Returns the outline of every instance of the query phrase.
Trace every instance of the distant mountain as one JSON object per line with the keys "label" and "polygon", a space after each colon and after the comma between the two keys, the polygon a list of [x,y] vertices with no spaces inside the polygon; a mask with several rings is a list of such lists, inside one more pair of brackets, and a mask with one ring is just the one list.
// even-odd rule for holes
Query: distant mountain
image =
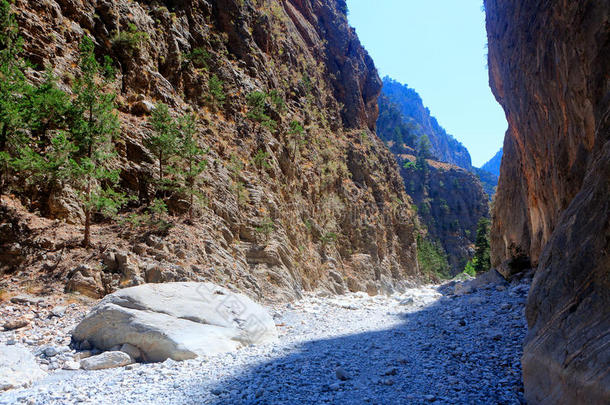
{"label": "distant mountain", "polygon": [[481,169],[485,171],[495,175],[495,176],[499,177],[500,171],[500,166],[503,153],[503,148],[501,148],[490,160],[483,165],[482,164]]}
{"label": "distant mountain", "polygon": [[472,170],[478,177],[486,194],[487,194],[490,201],[493,197],[496,191],[496,188],[498,184],[498,177],[494,174],[480,168],[473,167]]}
{"label": "distant mountain", "polygon": [[[471,158],[467,148],[444,130],[430,113],[429,109],[425,107],[421,98],[416,91],[386,76],[383,80],[382,96],[380,98],[380,112],[377,132],[386,134],[392,122],[396,123],[398,111],[405,117],[406,121],[399,123],[403,127],[409,127],[414,135],[418,138],[425,134],[429,138],[431,145],[431,151],[437,161],[450,163],[468,170],[472,170]],[[404,133],[404,129],[395,127],[398,133]],[[407,142],[407,146],[416,146]]]}
{"label": "distant mountain", "polygon": [[[494,192],[496,177],[472,166],[468,150],[440,127],[423,103],[417,92],[386,77],[379,101],[379,114],[377,124],[377,135],[386,144],[397,160],[406,190],[414,203],[422,226],[426,229],[427,239],[430,245],[440,247],[435,265],[440,273],[452,276],[461,272],[473,253],[477,224],[480,218],[489,216],[489,195]],[[430,142],[426,147],[425,136]]]}
{"label": "distant mountain", "polygon": [[491,200],[495,193],[498,182],[500,167],[503,151],[502,147],[493,157],[480,168],[473,168],[473,170],[479,177],[485,191],[488,195]]}

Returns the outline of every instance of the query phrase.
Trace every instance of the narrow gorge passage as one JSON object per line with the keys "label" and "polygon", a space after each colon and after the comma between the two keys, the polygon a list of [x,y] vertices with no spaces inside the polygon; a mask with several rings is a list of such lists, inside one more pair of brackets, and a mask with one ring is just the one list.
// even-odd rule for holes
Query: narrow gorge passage
{"label": "narrow gorge passage", "polygon": [[[225,404],[331,403],[335,404],[432,403],[440,404],[471,403],[523,404],[520,360],[522,340],[526,331],[523,311],[529,280],[521,282],[488,284],[473,291],[460,283],[409,289],[402,294],[370,297],[362,292],[336,297],[318,297],[311,295],[291,304],[270,308],[280,332],[280,344],[246,347],[236,352],[178,362],[171,360],[160,363],[135,365],[124,368],[95,371],[62,371],[51,375],[27,389],[13,390],[0,395],[0,404],[23,403],[63,404],[70,403],[114,404],[118,403]],[[39,352],[39,360],[46,356]]]}
{"label": "narrow gorge passage", "polygon": [[610,401],[610,0],[480,0],[475,2],[380,0],[0,0],[0,405],[96,404],[458,404],[609,405]]}

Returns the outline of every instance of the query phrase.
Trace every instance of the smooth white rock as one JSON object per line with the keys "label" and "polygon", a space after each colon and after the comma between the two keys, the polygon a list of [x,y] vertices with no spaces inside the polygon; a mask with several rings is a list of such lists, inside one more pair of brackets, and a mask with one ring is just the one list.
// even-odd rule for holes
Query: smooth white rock
{"label": "smooth white rock", "polygon": [[0,345],[0,391],[9,389],[29,386],[38,379],[46,375],[46,374],[38,365],[33,354],[26,349],[18,346],[8,346]]}
{"label": "smooth white rock", "polygon": [[277,341],[277,331],[273,319],[263,307],[242,294],[238,294],[210,283],[182,282],[180,283],[146,284],[121,290],[107,296],[97,305],[73,331],[73,338],[77,341],[87,340],[100,350],[108,350],[114,346],[129,343],[139,349],[145,361],[159,362],[167,359],[182,360],[191,359],[201,355],[206,355],[232,351],[243,345],[264,343]]}
{"label": "smooth white rock", "polygon": [[120,367],[128,365],[133,362],[129,355],[120,351],[108,351],[95,356],[89,357],[81,361],[81,367],[85,370],[97,370]]}

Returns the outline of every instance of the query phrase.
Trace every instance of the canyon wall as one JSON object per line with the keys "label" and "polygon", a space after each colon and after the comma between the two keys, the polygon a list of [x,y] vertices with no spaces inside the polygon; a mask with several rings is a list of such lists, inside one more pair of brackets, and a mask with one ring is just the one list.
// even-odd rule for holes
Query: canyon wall
{"label": "canyon wall", "polygon": [[[373,294],[419,278],[416,256],[416,219],[393,157],[374,133],[381,83],[374,65],[347,21],[345,1],[310,0],[169,0],[152,2],[125,0],[16,0],[13,5],[25,44],[25,55],[34,67],[27,75],[34,82],[40,82],[46,65],[57,75],[59,86],[68,92],[78,74],[78,46],[84,35],[93,38],[97,56],[110,55],[120,76],[115,84],[122,135],[114,141],[118,156],[113,166],[120,170],[121,190],[134,198],[120,214],[123,226],[100,220],[93,227],[94,250],[88,253],[70,243],[81,226],[78,204],[68,189],[47,190],[45,184],[24,185],[24,179],[16,172],[12,178],[12,194],[31,212],[25,213],[18,203],[7,205],[2,227],[28,230],[3,234],[0,255],[16,255],[2,272],[26,271],[41,277],[68,282],[68,290],[80,290],[97,297],[124,285],[175,280],[207,280],[246,291],[260,299],[295,299],[302,291],[318,289],[331,293],[365,289]],[[156,195],[153,179],[158,165],[145,143],[151,132],[147,122],[155,102],[166,102],[175,116],[194,111],[198,116],[198,142],[209,149],[201,194],[207,202],[198,208],[195,222],[184,221],[184,202],[179,196],[167,198],[173,227],[161,236],[129,221],[129,214],[142,212]],[[265,126],[249,115],[248,95],[256,91],[265,93]],[[39,139],[43,149],[50,139]],[[218,86],[225,100],[219,102]]]}
{"label": "canyon wall", "polygon": [[[448,275],[455,275],[463,271],[466,264],[473,256],[477,224],[481,217],[489,217],[488,201],[494,191],[494,176],[470,165],[470,156],[467,149],[445,132],[442,128],[435,130],[431,123],[433,119],[417,93],[413,90],[386,77],[379,102],[379,115],[376,132],[380,139],[387,145],[399,164],[406,191],[417,207],[418,216],[428,232],[428,238],[434,242],[439,242],[447,257],[449,268]],[[419,139],[425,133],[431,142],[427,167],[418,166],[416,157],[418,153]],[[445,162],[457,162],[459,165]]]}
{"label": "canyon wall", "polygon": [[[457,166],[434,160],[427,160],[427,170],[422,170],[416,166],[417,157],[409,154],[395,155],[401,167],[400,173],[404,180],[407,193],[413,200],[417,207],[418,216],[426,227],[429,239],[435,241],[439,241],[447,256],[450,276],[455,276],[463,271],[468,261],[473,258],[476,239],[477,224],[482,217],[489,217],[489,210],[488,197],[484,191],[481,183],[475,174],[467,170]],[[406,162],[412,162],[405,167]]]}
{"label": "canyon wall", "polygon": [[416,91],[407,86],[395,81],[388,77],[384,77],[383,82],[382,95],[386,97],[390,102],[395,104],[398,109],[407,120],[418,137],[424,134],[428,136],[431,144],[431,151],[436,160],[449,163],[470,170],[472,166],[471,162],[471,158],[467,148],[441,127],[435,117],[431,115],[430,110],[424,106],[422,99]]}
{"label": "canyon wall", "polygon": [[531,267],[536,269],[526,311],[529,327],[522,363],[526,398],[529,403],[564,404],[584,403],[597,404],[610,403],[610,248],[610,124],[610,49],[609,4],[606,0],[566,1],[486,0],[490,84],[497,99],[505,109],[509,125],[504,144],[500,178],[495,203],[491,236],[492,262],[504,275],[509,276]]}

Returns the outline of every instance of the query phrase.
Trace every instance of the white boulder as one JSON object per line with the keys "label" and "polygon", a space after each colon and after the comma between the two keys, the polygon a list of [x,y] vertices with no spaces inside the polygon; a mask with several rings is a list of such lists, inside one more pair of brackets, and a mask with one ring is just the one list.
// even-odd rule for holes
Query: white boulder
{"label": "white boulder", "polygon": [[97,370],[120,367],[133,363],[132,358],[127,354],[121,351],[109,351],[100,354],[83,359],[80,364],[81,368],[85,370]]}
{"label": "white boulder", "polygon": [[37,365],[34,355],[24,348],[12,345],[8,346],[0,345],[0,391],[17,388],[30,386],[36,380],[45,376],[47,374]]}
{"label": "white boulder", "polygon": [[182,360],[194,358],[200,355],[206,355],[234,350],[245,344],[273,342],[277,340],[277,333],[273,319],[264,308],[247,297],[210,283],[184,282],[175,283],[146,284],[121,290],[107,296],[94,307],[73,332],[73,339],[78,342],[86,340],[101,350],[108,350],[118,345],[130,344],[139,350],[144,361],[160,362],[167,359]]}

